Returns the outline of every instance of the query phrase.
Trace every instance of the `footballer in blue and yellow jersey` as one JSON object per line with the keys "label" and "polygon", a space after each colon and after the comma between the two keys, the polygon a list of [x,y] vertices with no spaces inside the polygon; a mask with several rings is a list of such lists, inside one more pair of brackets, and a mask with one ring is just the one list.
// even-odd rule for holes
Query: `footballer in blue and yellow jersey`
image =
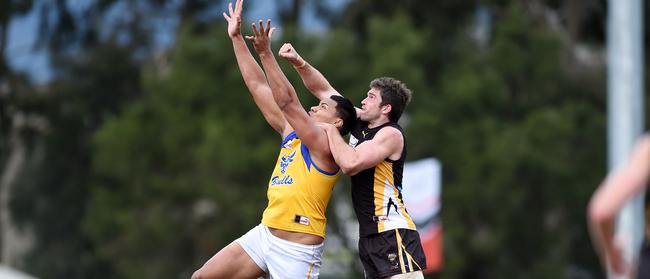
{"label": "footballer in blue and yellow jersey", "polygon": [[267,194],[269,202],[263,214],[262,223],[271,228],[325,237],[326,218],[325,213],[334,185],[341,172],[329,173],[320,169],[312,160],[308,149],[297,136],[295,132],[291,132],[283,141],[282,148],[268,186]]}

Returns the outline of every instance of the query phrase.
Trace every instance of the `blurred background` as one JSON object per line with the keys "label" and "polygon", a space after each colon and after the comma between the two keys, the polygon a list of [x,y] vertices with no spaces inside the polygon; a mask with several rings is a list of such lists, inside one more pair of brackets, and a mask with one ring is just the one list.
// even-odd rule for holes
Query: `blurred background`
{"label": "blurred background", "polygon": [[[278,153],[279,136],[268,126],[251,99],[236,64],[221,12],[227,10],[227,1],[185,0],[4,0],[0,2],[0,200],[1,263],[40,278],[187,278],[217,251],[259,223],[266,204],[266,186]],[[441,221],[444,226],[444,267],[426,278],[604,278],[588,234],[584,215],[589,197],[606,174],[606,39],[607,0],[439,0],[435,1],[343,0],[245,0],[243,34],[250,34],[250,21],[270,17],[279,28],[273,47],[276,52],[283,42],[289,42],[341,92],[358,104],[365,95],[370,79],[388,75],[404,81],[415,93],[404,118],[410,160],[434,157],[442,163]],[[346,220],[350,219],[349,178],[341,178],[329,207],[328,234],[342,249],[325,249],[326,262],[336,258],[339,264],[323,265],[321,278],[362,278],[354,241],[349,241]],[[306,106],[315,104],[294,70],[286,61],[279,61]]]}

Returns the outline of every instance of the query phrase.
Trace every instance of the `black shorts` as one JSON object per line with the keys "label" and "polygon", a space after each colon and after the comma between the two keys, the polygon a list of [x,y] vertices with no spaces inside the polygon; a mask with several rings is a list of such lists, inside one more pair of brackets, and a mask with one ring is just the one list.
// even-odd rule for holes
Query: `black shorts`
{"label": "black shorts", "polygon": [[365,271],[365,278],[383,278],[399,274],[412,272],[425,269],[426,267],[426,260],[418,232],[414,230],[404,229],[396,229],[388,231],[359,238],[359,255]]}

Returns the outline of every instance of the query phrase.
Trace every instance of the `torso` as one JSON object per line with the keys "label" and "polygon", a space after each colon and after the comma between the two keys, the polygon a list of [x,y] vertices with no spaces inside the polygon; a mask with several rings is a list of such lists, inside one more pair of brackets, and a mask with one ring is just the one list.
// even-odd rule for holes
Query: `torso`
{"label": "torso", "polygon": [[270,232],[275,236],[282,239],[296,243],[307,245],[316,245],[322,243],[324,240],[324,238],[319,236],[314,235],[305,233],[300,233],[283,230],[279,229],[269,228]]}
{"label": "torso", "polygon": [[[405,140],[400,157],[395,160],[387,158],[376,166],[362,171],[351,177],[352,183],[352,200],[359,224],[360,236],[365,236],[398,228],[410,229],[415,230],[415,225],[407,211],[404,205],[401,191],[402,187],[402,174],[406,153],[406,143]],[[397,123],[389,122],[373,128],[368,128],[367,123],[360,122],[358,126],[351,132],[350,144],[354,147],[374,138],[378,131],[384,128],[392,127],[398,130],[403,135],[402,129]]]}
{"label": "torso", "polygon": [[262,223],[268,227],[274,235],[280,238],[294,242],[308,245],[321,243],[325,235],[326,219],[325,212],[330,199],[332,190],[340,172],[328,173],[320,169],[312,160],[308,149],[293,132],[288,135],[283,141],[282,148],[268,186],[267,194],[268,200],[268,205],[263,214]]}

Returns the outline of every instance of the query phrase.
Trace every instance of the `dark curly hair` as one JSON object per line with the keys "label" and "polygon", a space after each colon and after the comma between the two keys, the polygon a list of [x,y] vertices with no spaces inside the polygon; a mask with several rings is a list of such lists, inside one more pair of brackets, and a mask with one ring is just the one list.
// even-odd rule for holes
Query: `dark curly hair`
{"label": "dark curly hair", "polygon": [[410,103],[412,95],[411,90],[407,88],[405,84],[400,81],[390,77],[382,77],[372,80],[369,87],[380,89],[382,101],[381,105],[390,104],[392,109],[389,115],[389,120],[394,122],[398,121],[406,107]]}
{"label": "dark curly hair", "polygon": [[336,115],[343,120],[343,124],[339,130],[341,135],[347,135],[351,130],[354,126],[357,120],[356,110],[354,106],[350,100],[346,98],[339,95],[332,95],[329,97],[337,103],[336,110]]}

